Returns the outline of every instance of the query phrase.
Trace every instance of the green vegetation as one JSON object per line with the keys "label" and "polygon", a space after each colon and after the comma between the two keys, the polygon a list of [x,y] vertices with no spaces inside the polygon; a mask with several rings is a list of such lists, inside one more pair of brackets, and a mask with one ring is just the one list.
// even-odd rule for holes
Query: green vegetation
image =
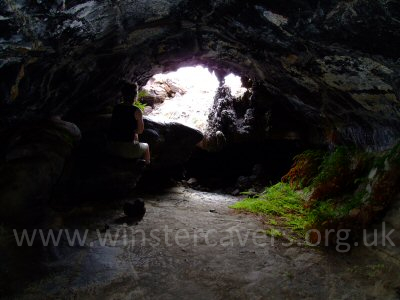
{"label": "green vegetation", "polygon": [[141,110],[143,112],[145,108],[147,105],[144,103],[142,101],[143,98],[148,96],[149,95],[147,91],[146,90],[142,90],[138,92],[137,98],[134,103],[134,107],[135,106]]}
{"label": "green vegetation", "polygon": [[306,189],[303,191],[296,191],[287,184],[281,182],[268,188],[262,193],[253,198],[247,198],[230,206],[232,208],[257,214],[267,216],[269,225],[278,225],[286,227],[302,235],[309,229],[314,227],[327,221],[331,221],[345,216],[354,208],[359,206],[365,193],[360,193],[346,201],[338,203],[332,199],[316,203],[313,207],[307,208],[307,201],[310,192]]}
{"label": "green vegetation", "polygon": [[339,147],[333,152],[325,155],[321,164],[319,168],[319,172],[317,176],[312,180],[312,185],[315,186],[319,184],[322,184],[339,176],[343,176],[343,172],[346,172],[350,164],[350,156],[351,154],[349,149],[345,147]]}
{"label": "green vegetation", "polygon": [[282,181],[290,183],[290,186],[296,189],[301,189],[301,188],[309,186],[314,177],[318,174],[318,168],[322,161],[325,154],[322,150],[308,150],[296,156],[293,158],[294,162],[292,167],[289,171],[282,179]]}
{"label": "green vegetation", "polygon": [[229,207],[262,215],[268,215],[275,219],[269,223],[281,224],[296,231],[302,231],[307,228],[308,223],[307,213],[303,206],[304,202],[303,198],[303,194],[292,189],[289,184],[283,183],[282,182],[268,188],[262,193],[254,198],[247,198]]}
{"label": "green vegetation", "polygon": [[272,228],[267,230],[266,229],[266,234],[269,236],[273,237],[277,237],[278,238],[283,236],[282,232],[281,231],[274,228]]}
{"label": "green vegetation", "polygon": [[145,90],[140,90],[138,93],[137,97],[137,101],[138,99],[139,101],[143,98],[149,96],[149,93]]}
{"label": "green vegetation", "polygon": [[[376,160],[377,154],[367,153],[353,148],[343,147],[337,147],[334,151],[325,153],[319,150],[309,150],[294,157],[294,163],[290,171],[282,178],[282,182],[267,188],[263,193],[253,196],[249,193],[247,198],[231,206],[232,208],[257,214],[265,217],[269,226],[282,226],[290,229],[296,234],[304,235],[308,229],[322,229],[335,228],[340,225],[349,228],[357,227],[357,222],[365,222],[365,217],[373,221],[373,215],[359,214],[364,207],[366,212],[370,212],[376,197],[369,192],[366,186],[375,183],[368,179],[368,174],[373,166],[372,161]],[[395,147],[391,152],[385,155],[385,161],[389,157],[393,160],[398,157],[400,147]],[[376,184],[372,186],[379,189],[381,195],[387,195],[381,191],[389,190],[386,186],[381,186]],[[273,236],[277,234],[272,228],[266,233]],[[395,189],[390,184],[390,190]],[[360,216],[360,220],[356,219]]]}
{"label": "green vegetation", "polygon": [[353,193],[356,189],[356,187],[366,182],[367,174],[372,165],[371,164],[373,158],[371,154],[356,149],[341,146],[336,148],[334,151],[325,155],[318,169],[318,173],[311,182],[310,187],[314,190],[310,198],[310,205],[312,205],[316,202],[339,197]]}
{"label": "green vegetation", "polygon": [[278,222],[276,220],[272,219],[271,219],[268,221],[270,225],[278,225]]}
{"label": "green vegetation", "polygon": [[143,112],[145,108],[147,105],[143,103],[138,100],[135,100],[134,104],[132,104],[138,108]]}
{"label": "green vegetation", "polygon": [[345,197],[340,201],[337,199],[329,199],[325,201],[318,201],[313,207],[308,210],[308,218],[311,222],[310,225],[312,227],[318,227],[318,225],[323,224],[327,222],[335,223],[342,218],[344,218],[349,215],[350,211],[361,206],[366,192],[359,192],[354,195],[349,196],[351,197]]}

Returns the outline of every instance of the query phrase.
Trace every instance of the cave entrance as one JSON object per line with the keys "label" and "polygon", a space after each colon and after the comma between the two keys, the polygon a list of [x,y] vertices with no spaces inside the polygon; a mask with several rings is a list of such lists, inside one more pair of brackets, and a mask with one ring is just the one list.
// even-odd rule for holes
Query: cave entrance
{"label": "cave entrance", "polygon": [[[202,65],[183,67],[174,72],[154,75],[147,83],[139,94],[140,99],[147,105],[143,113],[149,119],[159,122],[176,122],[197,129],[206,136],[224,128],[216,126],[209,117],[213,108],[219,114],[225,110],[237,119],[232,121],[232,132],[224,131],[226,137],[225,144],[220,148],[213,149],[206,143],[194,149],[189,160],[183,165],[173,170],[166,170],[167,176],[161,172],[149,173],[149,176],[141,179],[141,186],[154,188],[154,182],[162,183],[169,178],[191,182],[192,187],[214,191],[219,190],[225,193],[232,193],[238,190],[245,190],[256,184],[262,187],[277,182],[285,174],[292,164],[292,157],[299,152],[293,141],[268,139],[263,135],[254,135],[258,130],[256,125],[250,128],[249,133],[244,132],[245,118],[255,115],[245,93],[248,89],[242,87],[242,78],[234,74],[230,74],[222,78],[220,83],[216,74]],[[229,93],[221,92],[220,86],[229,87]],[[245,133],[243,140],[236,137]],[[221,106],[219,102],[228,104]]]}
{"label": "cave entrance", "polygon": [[[209,112],[213,105],[214,99],[217,89],[221,84],[214,72],[200,65],[190,67],[183,67],[174,72],[154,75],[143,88],[139,96],[147,106],[144,111],[145,116],[155,121],[170,122],[177,122],[199,130],[204,133],[207,126]],[[229,74],[224,79],[224,84],[230,87],[233,94],[239,94],[244,92],[241,83],[240,77],[234,74]]]}

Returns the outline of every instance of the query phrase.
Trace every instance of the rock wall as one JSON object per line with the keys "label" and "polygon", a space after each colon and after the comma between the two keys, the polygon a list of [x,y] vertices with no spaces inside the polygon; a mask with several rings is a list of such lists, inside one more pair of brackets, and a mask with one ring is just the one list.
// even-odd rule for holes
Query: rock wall
{"label": "rock wall", "polygon": [[[155,174],[168,174],[168,170],[174,170],[184,164],[189,158],[196,144],[202,140],[203,136],[199,131],[180,124],[172,123],[166,124],[145,120],[146,129],[140,139],[150,145],[152,156],[152,164],[146,168],[143,161],[126,159],[115,157],[109,154],[107,148],[107,134],[110,125],[111,115],[98,115],[76,122],[79,126],[56,117],[48,120],[26,124],[0,134],[0,217],[2,224],[17,226],[34,224],[43,220],[48,208],[59,209],[69,208],[82,202],[115,201],[118,197],[125,196],[132,192],[146,169]],[[158,183],[153,182],[153,187]]]}
{"label": "rock wall", "polygon": [[60,120],[56,118],[16,129],[6,135],[0,135],[1,145],[0,168],[0,217],[3,223],[21,225],[40,220],[44,211],[43,207],[47,206],[54,189],[61,179],[66,163],[81,135],[79,128],[74,124]]}
{"label": "rock wall", "polygon": [[143,85],[154,73],[176,69],[184,65],[202,64],[217,72],[220,77],[230,72],[250,77],[265,87],[265,100],[273,99],[281,103],[296,115],[299,121],[326,134],[325,139],[336,136],[345,141],[374,149],[389,148],[399,136],[400,124],[399,104],[400,68],[397,49],[400,39],[400,7],[396,1],[368,0],[341,1],[337,0],[327,2],[295,0],[287,1],[249,1],[137,0],[104,1],[62,0],[49,3],[45,1],[5,0],[0,3],[0,84],[1,126],[7,127],[19,122],[60,114],[72,116],[100,111],[118,98],[120,79],[136,81]]}

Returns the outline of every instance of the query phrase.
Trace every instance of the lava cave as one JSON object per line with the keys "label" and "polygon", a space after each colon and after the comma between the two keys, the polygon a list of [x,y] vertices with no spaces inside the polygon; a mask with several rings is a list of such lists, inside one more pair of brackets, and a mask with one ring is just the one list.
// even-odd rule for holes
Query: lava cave
{"label": "lava cave", "polygon": [[[0,4],[0,298],[9,299],[341,299],[400,299],[400,59],[398,49],[400,42],[400,6],[397,0],[308,1],[302,0],[215,0],[63,0],[51,1],[3,0]],[[168,79],[154,79],[156,75],[196,66],[211,71],[217,82],[199,128],[174,119],[159,120],[151,117],[174,98],[186,94],[185,88]],[[152,163],[110,155],[109,131],[114,107],[121,101],[121,89],[126,83],[140,86],[136,106],[143,116],[144,130],[138,138],[150,146]],[[242,93],[237,94],[224,81],[230,73],[240,77]],[[197,105],[193,110],[182,108],[182,116],[191,117],[204,100],[196,96],[190,100]]]}

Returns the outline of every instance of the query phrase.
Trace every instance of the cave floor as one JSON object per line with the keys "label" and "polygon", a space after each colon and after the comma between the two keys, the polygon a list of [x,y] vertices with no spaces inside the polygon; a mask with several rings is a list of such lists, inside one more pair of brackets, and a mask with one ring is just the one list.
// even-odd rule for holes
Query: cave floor
{"label": "cave floor", "polygon": [[[142,221],[134,225],[120,224],[113,221],[122,215],[120,211],[114,211],[113,215],[89,226],[87,239],[83,247],[66,245],[46,249],[46,258],[41,263],[47,268],[44,273],[28,284],[21,282],[19,299],[43,299],[47,298],[80,299],[307,299],[398,299],[399,277],[398,266],[381,260],[368,249],[359,247],[349,253],[341,254],[333,250],[328,251],[314,247],[285,245],[285,240],[272,238],[260,232],[264,225],[257,217],[238,213],[227,207],[237,201],[237,197],[197,191],[180,186],[172,188],[164,194],[144,195],[147,211]],[[104,237],[104,231],[95,231],[108,223],[115,245],[111,239],[103,247],[98,236]],[[10,280],[14,276],[3,276]]]}

